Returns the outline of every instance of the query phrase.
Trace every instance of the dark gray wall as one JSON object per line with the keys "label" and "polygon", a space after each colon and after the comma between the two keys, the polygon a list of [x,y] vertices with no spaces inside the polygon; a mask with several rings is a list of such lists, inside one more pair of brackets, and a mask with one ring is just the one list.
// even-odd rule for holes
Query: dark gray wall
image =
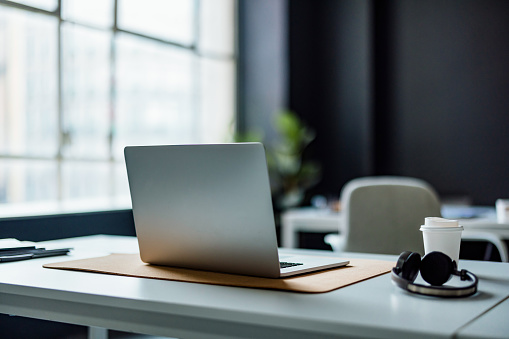
{"label": "dark gray wall", "polygon": [[469,196],[473,203],[493,205],[496,198],[509,196],[509,137],[508,131],[509,118],[509,1],[499,0],[400,1],[295,0],[289,2],[290,54],[290,106],[316,129],[319,134],[311,152],[324,166],[323,181],[314,190],[318,193],[335,193],[348,180],[355,176],[386,174],[415,176],[429,181],[442,196],[462,194]]}
{"label": "dark gray wall", "polygon": [[238,51],[239,55],[238,68],[239,79],[238,86],[238,128],[241,132],[252,131],[262,132],[268,140],[274,139],[275,135],[272,124],[274,114],[278,111],[288,107],[288,47],[287,0],[264,0],[248,1],[244,0],[238,2],[239,12],[238,24],[239,28]]}
{"label": "dark gray wall", "polygon": [[390,67],[393,71],[389,85],[392,99],[390,118],[395,133],[385,152],[392,155],[389,163],[383,164],[384,171],[421,177],[432,183],[443,194],[467,194],[478,204],[494,204],[496,198],[509,196],[509,2],[502,0],[462,0],[458,1],[397,1],[390,4],[393,20],[390,27],[393,51]]}
{"label": "dark gray wall", "polygon": [[372,140],[371,89],[371,52],[370,7],[368,1],[309,1],[298,0],[289,2],[290,30],[290,107],[316,130],[317,136],[307,155],[319,159],[323,166],[322,190],[337,194],[345,181],[358,176],[370,174],[372,170],[373,144]]}

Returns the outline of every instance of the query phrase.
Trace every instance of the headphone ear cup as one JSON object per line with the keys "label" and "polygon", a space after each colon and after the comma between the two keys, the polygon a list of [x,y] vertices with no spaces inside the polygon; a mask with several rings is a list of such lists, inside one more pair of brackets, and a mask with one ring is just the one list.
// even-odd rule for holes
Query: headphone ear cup
{"label": "headphone ear cup", "polygon": [[429,253],[422,258],[421,263],[420,272],[423,279],[430,284],[434,286],[440,286],[449,280],[454,271],[454,262],[444,253],[435,251]]}
{"label": "headphone ear cup", "polygon": [[407,251],[402,253],[398,259],[397,267],[399,267],[400,275],[402,278],[408,281],[413,282],[416,278],[419,272],[421,262],[421,258],[420,254],[413,252]]}

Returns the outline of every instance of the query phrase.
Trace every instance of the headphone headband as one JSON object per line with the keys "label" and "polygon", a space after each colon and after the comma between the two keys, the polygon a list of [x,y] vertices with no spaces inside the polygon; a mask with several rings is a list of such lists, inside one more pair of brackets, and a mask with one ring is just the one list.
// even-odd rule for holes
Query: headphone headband
{"label": "headphone headband", "polygon": [[412,293],[431,296],[451,298],[466,297],[475,294],[477,291],[478,278],[472,273],[467,271],[466,273],[468,277],[467,279],[473,281],[470,285],[463,287],[441,286],[437,286],[417,284],[405,279],[401,277],[396,273],[395,268],[393,268],[392,273],[392,279],[396,284],[399,287]]}

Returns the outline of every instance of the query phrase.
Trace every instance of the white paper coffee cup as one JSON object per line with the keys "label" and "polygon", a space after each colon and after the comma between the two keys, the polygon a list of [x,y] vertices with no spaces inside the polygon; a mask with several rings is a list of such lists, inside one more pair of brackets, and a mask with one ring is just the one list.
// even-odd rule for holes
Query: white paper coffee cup
{"label": "white paper coffee cup", "polygon": [[509,223],[509,199],[498,199],[496,202],[496,206],[497,222],[500,223]]}
{"label": "white paper coffee cup", "polygon": [[425,254],[435,251],[443,252],[458,264],[461,240],[461,236],[463,229],[456,220],[447,219],[435,217],[425,218],[425,224],[420,227],[421,232],[422,230]]}

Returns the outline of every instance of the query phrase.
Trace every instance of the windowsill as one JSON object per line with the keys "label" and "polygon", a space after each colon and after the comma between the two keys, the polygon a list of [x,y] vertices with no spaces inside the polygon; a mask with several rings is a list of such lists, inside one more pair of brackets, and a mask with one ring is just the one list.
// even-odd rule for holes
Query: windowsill
{"label": "windowsill", "polygon": [[130,197],[122,197],[80,199],[61,201],[49,201],[18,203],[10,203],[0,204],[0,219],[31,217],[57,215],[111,211],[128,210],[132,208]]}

